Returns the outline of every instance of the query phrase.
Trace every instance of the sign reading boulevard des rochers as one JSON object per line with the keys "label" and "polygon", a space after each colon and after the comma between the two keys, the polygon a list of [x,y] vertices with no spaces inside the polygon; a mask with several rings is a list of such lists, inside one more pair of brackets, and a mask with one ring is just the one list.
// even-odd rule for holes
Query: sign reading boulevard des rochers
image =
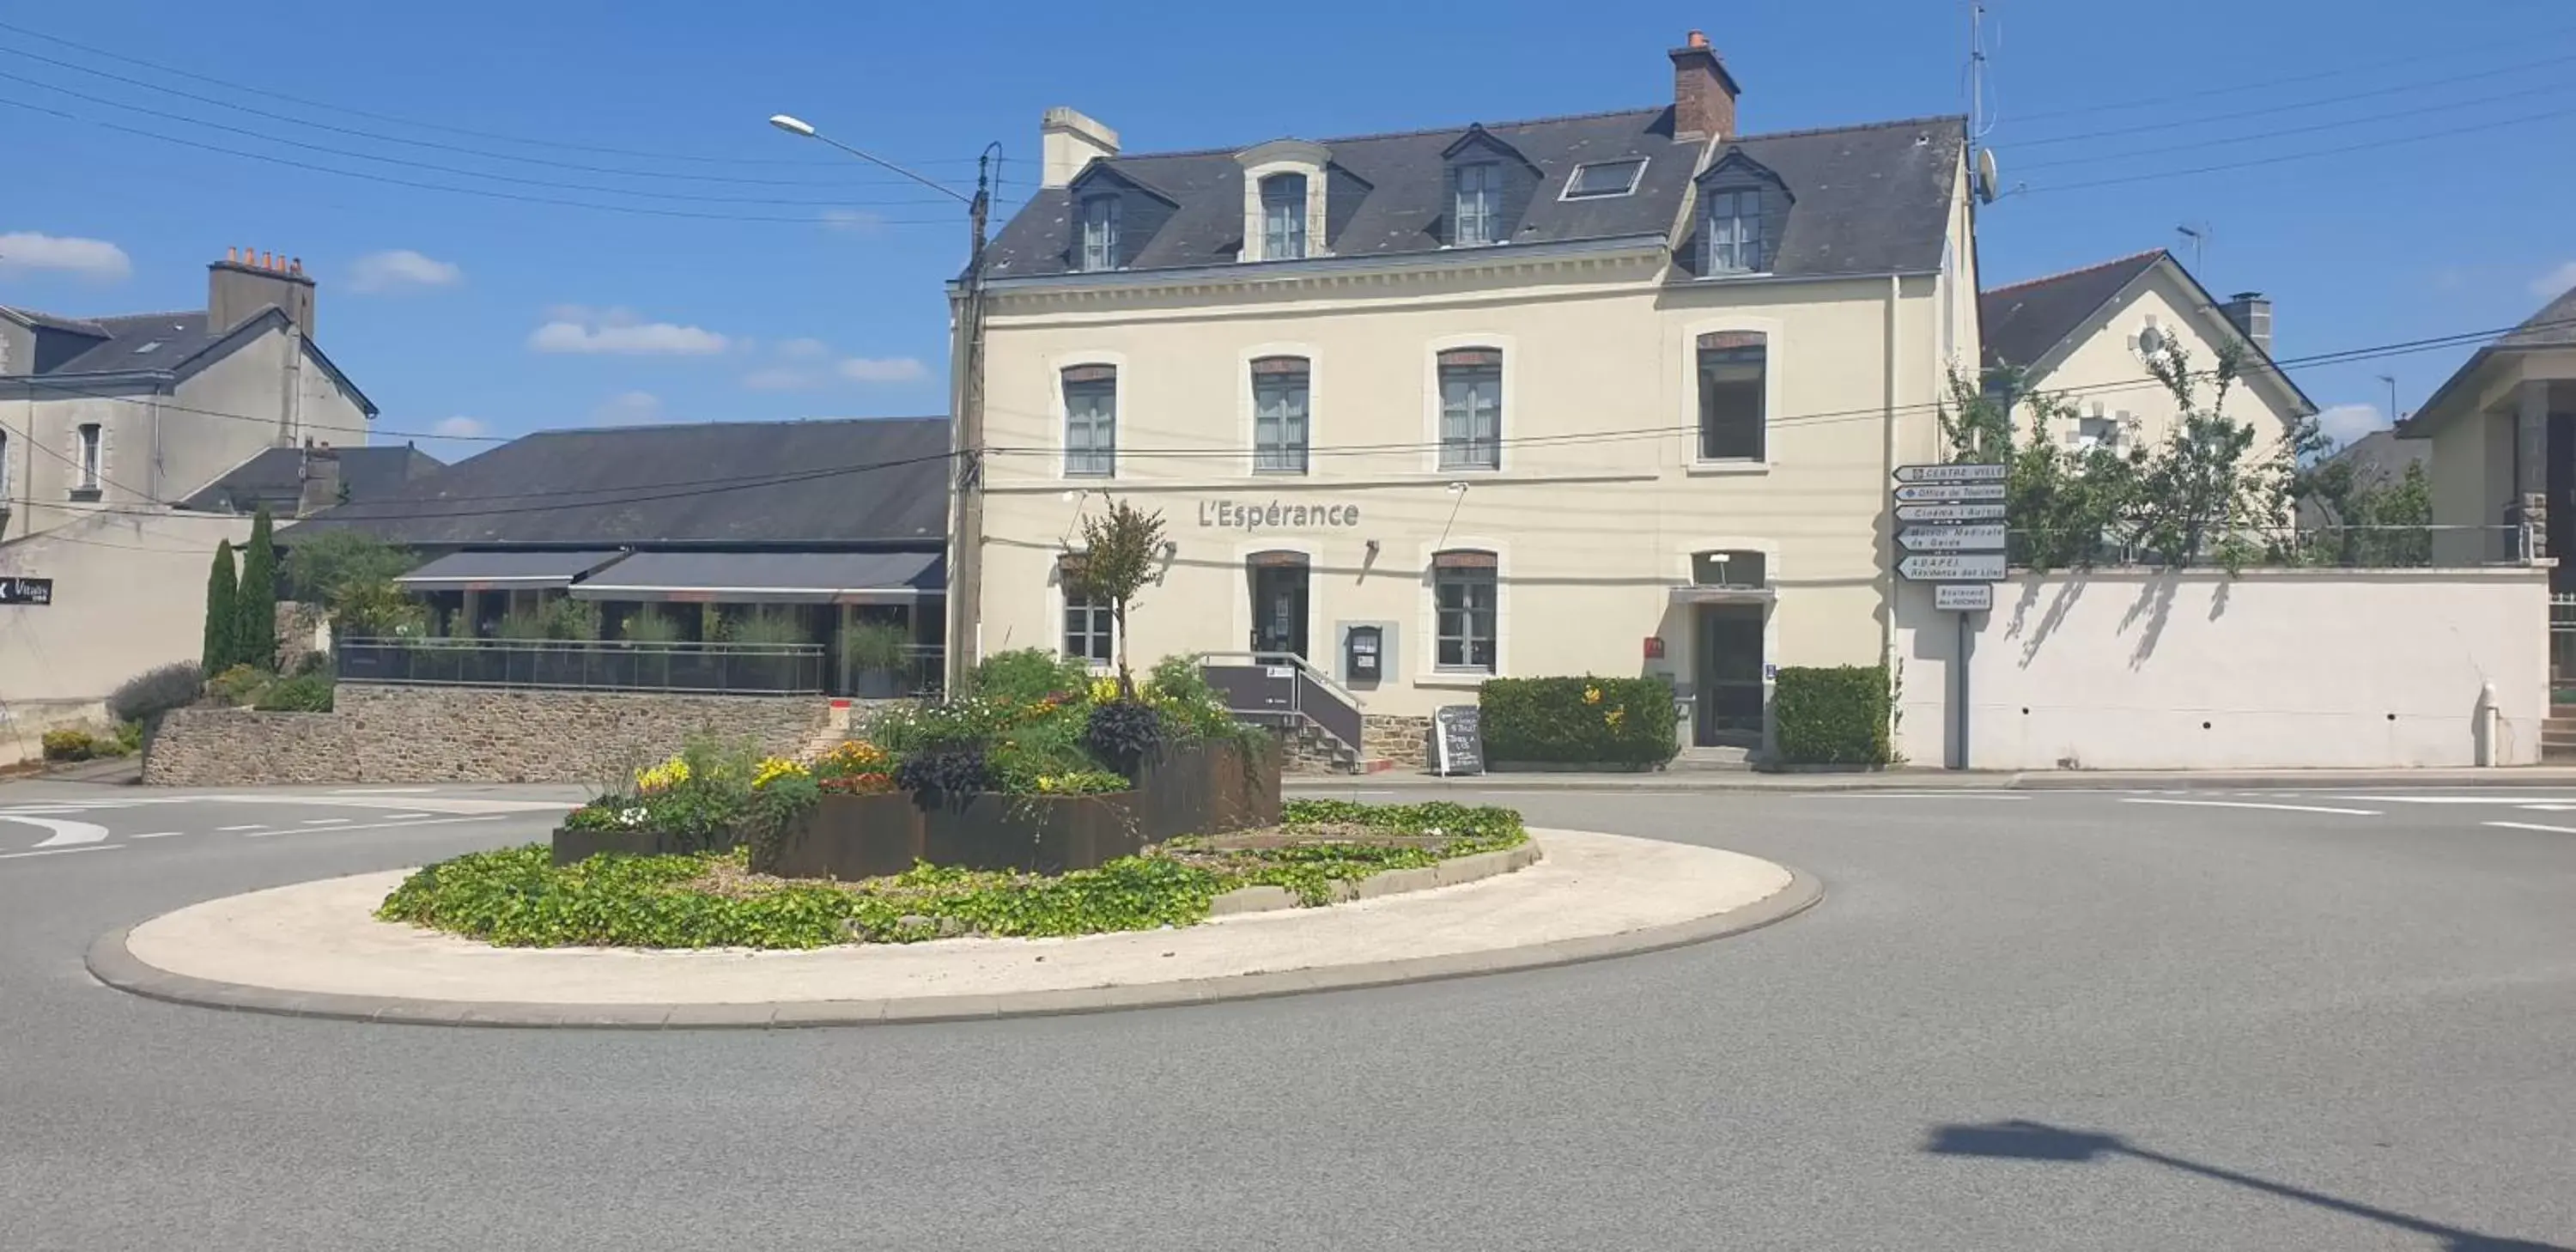
{"label": "sign reading boulevard des rochers", "polygon": [[1935,608],[1945,611],[1975,612],[1991,606],[1990,583],[2004,579],[2007,572],[2008,509],[2006,503],[2008,467],[1998,464],[1901,465],[1894,470],[1895,519],[1904,525],[1896,533],[1897,573],[1907,580],[1946,584],[1935,588]]}

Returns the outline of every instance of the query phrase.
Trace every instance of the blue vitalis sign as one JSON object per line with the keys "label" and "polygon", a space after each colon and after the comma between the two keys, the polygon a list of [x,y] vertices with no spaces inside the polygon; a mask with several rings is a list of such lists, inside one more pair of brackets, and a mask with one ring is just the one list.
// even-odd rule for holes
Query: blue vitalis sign
{"label": "blue vitalis sign", "polygon": [[1267,501],[1201,501],[1198,507],[1198,524],[1205,528],[1238,529],[1248,531],[1313,527],[1347,528],[1359,525],[1361,513],[1359,505],[1321,505],[1285,504],[1275,500]]}

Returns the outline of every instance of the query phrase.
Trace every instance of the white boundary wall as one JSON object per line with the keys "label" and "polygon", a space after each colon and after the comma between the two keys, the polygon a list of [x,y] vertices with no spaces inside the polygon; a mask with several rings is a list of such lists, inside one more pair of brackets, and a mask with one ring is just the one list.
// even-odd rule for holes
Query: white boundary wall
{"label": "white boundary wall", "polygon": [[[1978,615],[1970,662],[1970,765],[1999,770],[2434,767],[2479,765],[2480,693],[2491,684],[2497,711],[2491,764],[2536,764],[2549,703],[2547,570],[2538,568],[2386,570],[2098,571],[2029,575],[1996,586],[1993,612]],[[1901,751],[1918,767],[1955,763],[1956,728],[1948,693],[1958,634],[1952,615],[1934,611],[1930,586],[1901,586]]]}

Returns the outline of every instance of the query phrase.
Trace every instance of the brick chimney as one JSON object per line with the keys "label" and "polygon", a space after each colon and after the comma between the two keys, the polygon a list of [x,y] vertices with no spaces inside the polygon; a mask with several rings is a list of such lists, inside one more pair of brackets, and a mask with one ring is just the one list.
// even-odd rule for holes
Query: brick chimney
{"label": "brick chimney", "polygon": [[2218,306],[2220,312],[2257,348],[2268,358],[2272,345],[2272,302],[2261,292],[2239,292]]}
{"label": "brick chimney", "polygon": [[1683,46],[1668,52],[1674,68],[1674,138],[1723,138],[1738,135],[1736,106],[1741,91],[1702,31],[1691,30]]}
{"label": "brick chimney", "polygon": [[1115,158],[1120,151],[1118,133],[1096,120],[1070,107],[1057,106],[1046,110],[1041,125],[1042,188],[1066,187],[1092,160]]}
{"label": "brick chimney", "polygon": [[301,468],[301,488],[296,513],[296,517],[304,517],[339,504],[342,479],[339,453],[327,443],[316,444],[308,440],[302,449]]}
{"label": "brick chimney", "polygon": [[279,307],[307,337],[315,335],[315,282],[303,272],[300,259],[238,248],[228,249],[226,259],[210,264],[208,307],[210,326],[218,333],[233,328],[269,306]]}

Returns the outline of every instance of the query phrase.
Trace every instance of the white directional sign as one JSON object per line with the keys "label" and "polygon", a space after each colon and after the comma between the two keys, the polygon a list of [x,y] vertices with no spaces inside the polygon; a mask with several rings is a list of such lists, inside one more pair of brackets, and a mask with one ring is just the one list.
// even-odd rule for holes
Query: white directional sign
{"label": "white directional sign", "polygon": [[1999,502],[1985,503],[1920,503],[1899,505],[1894,512],[1899,522],[1956,522],[2001,521],[2007,517],[2007,506]]}
{"label": "white directional sign", "polygon": [[1936,611],[1953,612],[1974,612],[1991,610],[1993,601],[1993,586],[1987,583],[1947,583],[1934,586]]}
{"label": "white directional sign", "polygon": [[1901,502],[1942,501],[2001,501],[2007,498],[2007,485],[2000,482],[1960,483],[1902,485],[1894,488],[1894,498]]}
{"label": "white directional sign", "polygon": [[1903,577],[1914,581],[1983,582],[2002,581],[2007,575],[2007,560],[2002,552],[1918,555],[1905,556],[1898,564],[1898,572]]}
{"label": "white directional sign", "polygon": [[1910,551],[1949,552],[2000,551],[2006,546],[2006,528],[2003,524],[1954,526],[1908,527],[1897,535],[1899,545]]}
{"label": "white directional sign", "polygon": [[1910,484],[1931,483],[2003,482],[2008,476],[2008,467],[2000,464],[1899,465],[1894,471],[1896,482]]}

